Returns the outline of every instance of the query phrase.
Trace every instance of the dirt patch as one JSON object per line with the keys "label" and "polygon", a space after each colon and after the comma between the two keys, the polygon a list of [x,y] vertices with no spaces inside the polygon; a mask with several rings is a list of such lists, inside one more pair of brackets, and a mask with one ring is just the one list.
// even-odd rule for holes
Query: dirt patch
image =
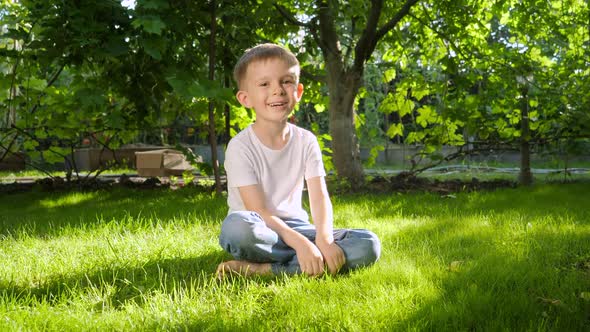
{"label": "dirt patch", "polygon": [[[413,176],[412,174],[403,172],[394,176],[377,176],[369,177],[363,188],[355,190],[335,178],[328,178],[327,182],[331,193],[356,193],[360,192],[373,193],[408,192],[430,192],[445,195],[466,191],[496,190],[502,188],[513,188],[517,186],[516,182],[503,179],[483,181],[473,178],[469,181],[459,180],[430,180],[425,178]],[[166,178],[161,179],[153,177],[147,178],[123,175],[116,177],[104,177],[67,181],[59,177],[38,179],[33,181],[8,183],[0,184],[0,194],[9,194],[36,190],[44,192],[67,191],[87,191],[106,190],[119,187],[131,188],[141,190],[166,189],[179,189],[185,187],[193,187],[205,192],[214,192],[214,185],[202,185],[197,182],[188,184],[178,183],[172,183]],[[224,181],[222,189],[227,190],[227,185]]]}
{"label": "dirt patch", "polygon": [[147,178],[139,177],[131,177],[124,174],[117,177],[105,177],[81,179],[67,181],[60,177],[38,179],[33,181],[6,183],[0,184],[0,194],[9,194],[33,191],[50,192],[75,191],[86,191],[107,190],[122,187],[143,190],[166,189],[179,189],[185,187],[191,187],[196,188],[204,192],[214,192],[214,186],[206,186],[195,183],[186,184],[180,183],[172,183],[169,181],[162,181],[158,178],[154,177]]}
{"label": "dirt patch", "polygon": [[405,171],[394,176],[376,176],[369,178],[364,187],[359,190],[353,190],[332,181],[330,186],[333,191],[341,193],[346,192],[368,192],[372,193],[407,192],[430,192],[445,195],[459,192],[468,191],[494,190],[504,188],[515,188],[518,184],[514,181],[501,179],[482,181],[476,178],[467,181],[455,179],[451,180],[431,180],[426,178],[418,177]]}

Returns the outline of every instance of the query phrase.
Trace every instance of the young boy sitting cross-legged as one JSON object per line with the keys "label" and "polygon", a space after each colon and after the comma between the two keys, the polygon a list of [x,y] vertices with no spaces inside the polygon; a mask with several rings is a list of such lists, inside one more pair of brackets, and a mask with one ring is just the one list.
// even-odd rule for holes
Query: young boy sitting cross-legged
{"label": "young boy sitting cross-legged", "polygon": [[[303,85],[299,83],[300,66],[295,56],[285,48],[272,44],[263,44],[247,50],[237,63],[233,74],[238,85],[237,99],[244,107],[253,108],[256,114],[255,122],[235,136],[228,144],[225,156],[225,168],[227,173],[229,213],[222,225],[219,241],[221,246],[236,259],[218,264],[217,273],[221,278],[227,271],[245,275],[290,274],[303,273],[313,277],[328,272],[332,274],[372,264],[380,257],[380,242],[376,235],[368,230],[350,229],[333,229],[333,217],[332,206],[325,182],[325,173],[320,148],[315,136],[310,132],[287,122],[289,116],[303,95]],[[311,224],[301,202],[304,180],[306,181],[313,224]]]}

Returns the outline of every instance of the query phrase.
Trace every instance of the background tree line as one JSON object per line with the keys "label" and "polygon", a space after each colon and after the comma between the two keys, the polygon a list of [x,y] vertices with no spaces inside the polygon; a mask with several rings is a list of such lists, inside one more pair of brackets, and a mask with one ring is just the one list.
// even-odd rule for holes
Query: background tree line
{"label": "background tree line", "polygon": [[[370,144],[373,156],[383,148],[383,142],[390,139],[423,147],[412,171],[417,172],[435,163],[484,150],[507,148],[521,150],[521,182],[530,183],[530,153],[532,146],[558,146],[572,153],[588,142],[590,129],[590,13],[587,2],[580,0],[546,1],[522,0],[488,1],[386,1],[382,0],[232,1],[225,0],[197,1],[138,0],[132,8],[114,0],[56,1],[3,1],[0,10],[0,106],[4,110],[1,121],[0,159],[16,151],[25,151],[34,163],[41,157],[48,161],[65,159],[88,138],[109,150],[134,140],[142,129],[164,130],[179,121],[208,136],[213,152],[220,137],[223,142],[252,121],[253,114],[236,104],[231,73],[234,63],[246,48],[267,41],[284,44],[297,54],[302,64],[306,96],[296,116],[311,123],[338,175],[349,180],[354,187],[362,185],[364,178],[358,144]],[[441,155],[442,146],[458,147],[453,155]],[[221,171],[213,164],[217,180]],[[420,164],[421,157],[430,164]]]}

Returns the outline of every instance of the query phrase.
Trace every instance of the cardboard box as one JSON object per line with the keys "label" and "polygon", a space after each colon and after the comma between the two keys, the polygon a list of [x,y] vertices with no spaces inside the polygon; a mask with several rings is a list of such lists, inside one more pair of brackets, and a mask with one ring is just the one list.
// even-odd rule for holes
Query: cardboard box
{"label": "cardboard box", "polygon": [[[112,150],[100,148],[86,148],[76,149],[74,152],[74,160],[79,171],[93,171],[105,168],[110,164],[114,164],[119,166],[131,168],[136,168],[136,158],[135,153],[138,152],[150,151],[164,148],[160,146],[135,146],[133,147],[122,147],[118,149]],[[69,165],[66,161],[66,169]]]}
{"label": "cardboard box", "polygon": [[190,170],[194,169],[186,159],[182,152],[170,149],[162,149],[158,150],[139,152],[135,152],[137,172],[139,176],[147,177],[164,176],[181,176],[184,171]]}

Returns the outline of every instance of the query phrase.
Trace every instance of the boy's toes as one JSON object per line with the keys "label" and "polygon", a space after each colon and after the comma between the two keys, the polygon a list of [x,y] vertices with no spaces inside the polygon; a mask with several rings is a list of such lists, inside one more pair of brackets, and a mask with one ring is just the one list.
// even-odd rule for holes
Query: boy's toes
{"label": "boy's toes", "polygon": [[223,262],[219,264],[216,270],[216,277],[219,279],[223,279],[229,271],[230,273],[231,271],[231,270],[227,265],[225,262]]}

